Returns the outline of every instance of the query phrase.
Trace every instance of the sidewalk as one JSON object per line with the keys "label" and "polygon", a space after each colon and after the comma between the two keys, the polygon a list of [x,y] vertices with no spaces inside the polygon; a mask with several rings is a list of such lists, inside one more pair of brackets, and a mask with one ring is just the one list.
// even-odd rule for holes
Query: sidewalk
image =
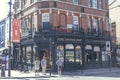
{"label": "sidewalk", "polygon": [[[83,73],[81,73],[81,70],[69,72],[63,72],[63,77],[76,76],[87,76],[99,74],[104,74],[109,73],[120,72],[119,68],[111,68],[111,70],[110,72],[110,68],[102,68],[98,69],[93,69],[83,70]],[[41,71],[40,73],[40,76],[35,76],[34,71],[27,72],[25,73],[26,72],[21,72],[17,70],[15,71],[16,70],[11,70],[11,77],[8,77],[8,71],[5,72],[5,77],[1,77],[1,75],[0,73],[0,78],[50,78],[50,73],[46,73],[46,75],[42,75]],[[51,77],[58,77],[57,72],[53,74],[52,73]],[[1,70],[0,72],[1,73]]]}
{"label": "sidewalk", "polygon": [[91,69],[81,70],[83,71],[79,70],[75,72],[64,72],[64,75],[75,76],[73,75],[80,76],[88,76],[92,75],[101,74],[111,73],[120,72],[120,68],[115,67],[113,68],[101,68],[95,69]]}
{"label": "sidewalk", "polygon": [[[34,71],[25,72],[21,71],[23,72],[16,70],[11,70],[11,77],[8,76],[8,70],[6,70],[5,73],[5,77],[1,77],[1,75],[0,73],[0,78],[49,78],[50,76],[49,72],[48,74],[47,72],[46,75],[42,75],[41,71],[39,74],[40,75],[35,76],[35,75]],[[1,70],[0,72],[1,73]]]}

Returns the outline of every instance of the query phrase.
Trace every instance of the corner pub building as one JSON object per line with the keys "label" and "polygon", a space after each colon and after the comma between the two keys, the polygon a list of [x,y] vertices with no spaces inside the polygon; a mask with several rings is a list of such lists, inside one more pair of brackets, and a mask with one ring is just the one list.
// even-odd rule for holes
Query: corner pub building
{"label": "corner pub building", "polygon": [[[13,46],[14,44],[13,57],[14,55],[13,62],[15,63],[20,62],[22,65],[22,61],[24,58],[25,62],[26,62],[30,64],[34,64],[34,61],[37,55],[41,60],[44,55],[45,55],[48,63],[47,68],[50,68],[50,64],[49,64],[52,60],[52,69],[55,70],[57,66],[56,65],[56,61],[59,57],[63,57],[64,61],[64,65],[63,70],[74,70],[96,68],[109,67],[109,55],[106,54],[106,41],[111,42],[111,39],[109,33],[108,26],[109,28],[108,21],[109,17],[108,16],[108,0],[15,0],[14,9],[14,17],[21,20],[21,38],[20,43],[14,43]],[[14,63],[13,68],[17,67]]]}

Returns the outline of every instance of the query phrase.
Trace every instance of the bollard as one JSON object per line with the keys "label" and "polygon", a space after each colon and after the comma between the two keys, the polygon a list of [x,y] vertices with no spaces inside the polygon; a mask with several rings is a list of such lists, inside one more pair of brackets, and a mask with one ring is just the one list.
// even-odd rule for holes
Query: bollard
{"label": "bollard", "polygon": [[6,65],[2,64],[1,71],[1,77],[5,77],[5,66]]}

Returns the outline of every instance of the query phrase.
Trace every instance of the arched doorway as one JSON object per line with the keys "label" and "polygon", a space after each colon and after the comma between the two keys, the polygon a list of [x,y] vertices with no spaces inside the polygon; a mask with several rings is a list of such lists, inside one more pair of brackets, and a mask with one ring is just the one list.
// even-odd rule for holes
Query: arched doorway
{"label": "arched doorway", "polygon": [[87,45],[85,47],[85,67],[88,68],[96,68],[101,67],[101,60],[100,47],[99,46]]}

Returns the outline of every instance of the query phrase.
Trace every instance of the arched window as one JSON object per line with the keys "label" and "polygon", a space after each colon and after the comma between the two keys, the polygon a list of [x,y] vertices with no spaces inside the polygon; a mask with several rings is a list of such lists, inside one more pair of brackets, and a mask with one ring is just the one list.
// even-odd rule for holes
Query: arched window
{"label": "arched window", "polygon": [[74,49],[73,51],[74,47],[72,44],[68,44],[65,46],[66,50],[66,56],[65,61],[68,62],[74,62]]}
{"label": "arched window", "polygon": [[64,47],[67,49],[74,49],[74,46],[72,44],[68,44]]}

